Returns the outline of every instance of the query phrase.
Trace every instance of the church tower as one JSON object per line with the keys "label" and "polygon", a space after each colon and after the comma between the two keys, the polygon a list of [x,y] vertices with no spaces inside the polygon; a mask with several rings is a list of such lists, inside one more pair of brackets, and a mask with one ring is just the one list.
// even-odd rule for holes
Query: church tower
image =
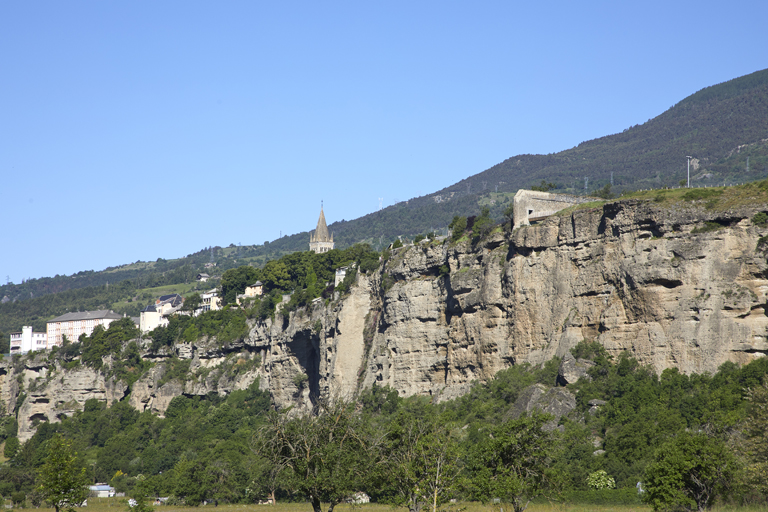
{"label": "church tower", "polygon": [[310,250],[316,253],[326,253],[334,248],[333,234],[329,234],[322,206],[316,229],[314,233],[310,233]]}

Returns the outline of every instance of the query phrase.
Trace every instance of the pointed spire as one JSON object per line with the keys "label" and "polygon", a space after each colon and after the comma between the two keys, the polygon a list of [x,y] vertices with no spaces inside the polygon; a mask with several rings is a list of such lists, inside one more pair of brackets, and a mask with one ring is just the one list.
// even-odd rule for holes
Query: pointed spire
{"label": "pointed spire", "polygon": [[324,242],[329,241],[330,238],[324,214],[321,204],[321,210],[319,218],[316,229],[314,235],[314,240],[317,241]]}

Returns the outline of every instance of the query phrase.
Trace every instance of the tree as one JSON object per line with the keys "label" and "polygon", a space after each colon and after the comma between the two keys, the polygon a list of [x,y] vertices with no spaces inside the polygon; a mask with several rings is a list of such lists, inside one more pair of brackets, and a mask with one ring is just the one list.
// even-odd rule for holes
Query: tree
{"label": "tree", "polygon": [[428,414],[423,417],[416,417],[408,411],[402,411],[395,418],[390,425],[387,437],[387,446],[385,458],[387,462],[385,479],[395,491],[395,504],[408,507],[410,512],[419,512],[426,505],[430,505],[433,512],[441,505],[447,501],[454,482],[458,477],[460,470],[457,442],[452,438],[451,427],[435,415]]}
{"label": "tree", "polygon": [[654,461],[647,466],[645,473],[645,493],[644,498],[656,511],[695,507],[700,512],[712,506],[716,499],[728,497],[734,491],[734,483],[737,472],[736,460],[723,441],[703,433],[682,432],[659,448],[655,454]]}
{"label": "tree", "polygon": [[66,510],[70,511],[83,502],[87,498],[88,492],[87,486],[88,480],[85,467],[78,461],[77,454],[72,450],[71,442],[58,435],[48,441],[48,454],[38,472],[38,489],[44,498],[59,512],[62,507]]}
{"label": "tree", "polygon": [[199,293],[195,293],[186,297],[184,300],[182,308],[185,311],[189,312],[190,315],[193,315],[195,310],[199,307],[202,302],[202,299]]}
{"label": "tree", "polygon": [[742,434],[736,445],[736,449],[746,461],[745,474],[749,486],[764,495],[768,492],[768,380],[764,378],[763,385],[748,390],[746,398],[749,402],[748,413],[742,425]]}
{"label": "tree", "polygon": [[15,437],[10,437],[6,440],[4,448],[4,456],[8,459],[12,459],[16,454],[20,446],[20,442],[18,438],[14,436]]}
{"label": "tree", "polygon": [[452,230],[451,239],[454,242],[459,240],[463,236],[464,232],[467,228],[467,219],[468,218],[456,215],[453,219],[449,225],[449,229]]}
{"label": "tree", "polygon": [[278,472],[282,471],[289,487],[308,498],[315,512],[322,512],[321,503],[328,503],[327,512],[332,512],[335,506],[364,486],[372,468],[376,463],[376,449],[377,443],[360,414],[355,412],[353,403],[338,400],[333,403],[322,403],[313,415],[308,414],[288,419],[286,414],[273,413],[268,416],[268,422],[256,436],[254,450],[259,456],[269,459]]}
{"label": "tree", "polygon": [[551,415],[534,412],[531,416],[524,415],[518,419],[506,422],[494,428],[489,436],[483,440],[471,464],[474,474],[474,486],[480,498],[485,500],[496,499],[511,504],[515,512],[521,512],[526,509],[531,500],[544,493],[551,484],[552,476],[548,470],[553,458],[556,442],[557,431],[543,430],[544,424],[551,420]]}
{"label": "tree", "polygon": [[490,232],[494,225],[493,221],[490,217],[490,211],[488,207],[483,207],[481,210],[481,214],[475,218],[475,221],[473,227],[473,232],[475,236],[481,238],[487,236]]}

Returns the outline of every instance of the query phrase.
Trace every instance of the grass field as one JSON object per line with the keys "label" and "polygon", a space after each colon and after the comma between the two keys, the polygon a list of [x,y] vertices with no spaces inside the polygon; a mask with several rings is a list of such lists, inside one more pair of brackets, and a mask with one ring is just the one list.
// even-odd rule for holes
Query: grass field
{"label": "grass field", "polygon": [[[313,512],[310,503],[279,503],[275,506],[265,505],[246,504],[192,507],[187,507],[170,505],[156,506],[158,512],[198,512],[214,509],[219,512]],[[651,508],[643,505],[631,506],[586,505],[582,504],[577,505],[556,503],[532,503],[527,507],[527,512],[651,512]],[[89,498],[87,512],[130,512],[125,498]],[[408,512],[406,508],[402,508],[379,504],[352,505],[348,504],[343,504],[335,507],[334,512]],[[475,502],[453,504],[440,508],[440,512],[501,512],[499,505],[489,505]],[[764,507],[739,507],[717,506],[709,510],[716,512],[752,512],[765,511]],[[503,512],[512,512],[511,508],[505,507]],[[431,512],[431,508],[425,508],[422,512]],[[10,500],[6,500],[6,506],[10,506]],[[38,510],[54,510],[42,508]]]}

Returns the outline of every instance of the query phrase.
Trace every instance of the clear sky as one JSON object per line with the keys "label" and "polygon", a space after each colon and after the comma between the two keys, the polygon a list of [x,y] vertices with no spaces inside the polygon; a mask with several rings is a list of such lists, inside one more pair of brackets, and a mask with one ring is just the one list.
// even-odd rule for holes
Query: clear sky
{"label": "clear sky", "polygon": [[768,1],[523,2],[379,1],[322,2],[206,1],[8,1],[0,2],[0,187],[3,204],[0,259],[0,281],[65,274],[144,260],[180,257],[210,245],[251,244],[314,228],[322,199],[328,222],[353,219],[400,200],[433,192],[520,153],[553,153],[649,120],[699,89],[768,67]]}

